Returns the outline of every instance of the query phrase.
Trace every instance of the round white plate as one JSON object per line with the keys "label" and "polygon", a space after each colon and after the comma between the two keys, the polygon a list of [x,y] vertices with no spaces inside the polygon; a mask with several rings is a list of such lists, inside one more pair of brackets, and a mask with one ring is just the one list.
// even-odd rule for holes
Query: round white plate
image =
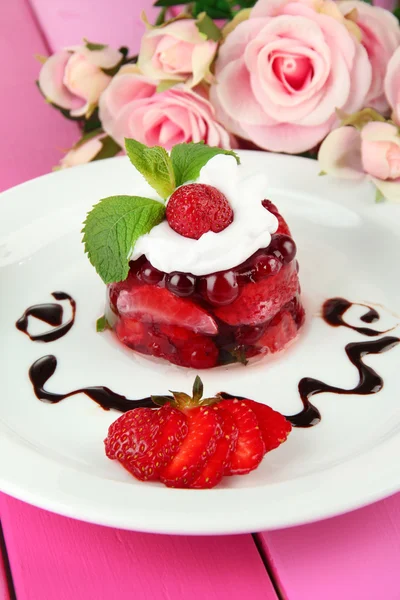
{"label": "round white plate", "polygon": [[[148,195],[150,189],[125,158],[115,158],[47,175],[5,192],[0,199],[0,326],[2,351],[0,365],[0,488],[5,492],[46,509],[90,522],[143,531],[189,534],[249,532],[301,524],[348,511],[400,490],[400,374],[400,345],[383,354],[365,357],[365,363],[373,367],[384,379],[383,391],[369,396],[322,394],[313,399],[323,415],[321,423],[311,429],[295,429],[283,446],[266,456],[258,469],[247,476],[227,478],[215,489],[204,491],[168,489],[157,483],[140,483],[104,455],[103,443],[109,424],[120,415],[114,411],[106,412],[82,393],[56,404],[45,404],[35,397],[28,376],[29,366],[42,355],[55,354],[59,364],[46,389],[60,393],[91,385],[104,385],[131,398],[166,393],[168,389],[190,391],[196,372],[142,357],[117,345],[109,332],[97,334],[94,322],[103,312],[105,289],[83,252],[80,229],[87,212],[100,198],[116,194]],[[244,169],[266,171],[270,182],[269,195],[289,221],[298,246],[301,281],[308,319],[300,339],[285,354],[245,367],[219,368],[201,373],[207,395],[221,390],[263,401],[287,415],[302,409],[297,388],[300,378],[310,376],[344,388],[354,388],[359,376],[345,355],[344,346],[367,338],[345,327],[331,328],[319,317],[322,304],[328,297],[343,296],[351,301],[378,303],[381,320],[373,326],[382,330],[400,323],[400,287],[398,260],[400,245],[400,206],[375,205],[370,184],[354,184],[318,176],[318,164],[307,159],[256,152],[240,152]],[[48,344],[34,342],[15,328],[15,322],[29,305],[54,301],[50,294],[59,290],[69,293],[77,302],[76,322],[69,333],[59,340]],[[360,325],[361,307],[353,307],[345,317],[351,324]],[[44,331],[49,326],[33,319],[31,330]],[[399,328],[389,335],[400,334]]]}

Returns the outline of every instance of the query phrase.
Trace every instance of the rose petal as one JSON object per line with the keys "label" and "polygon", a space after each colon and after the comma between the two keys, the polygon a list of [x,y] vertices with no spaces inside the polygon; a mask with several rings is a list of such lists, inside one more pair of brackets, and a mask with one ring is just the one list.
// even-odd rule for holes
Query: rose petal
{"label": "rose petal", "polygon": [[358,179],[363,178],[364,174],[361,162],[361,140],[360,133],[353,127],[347,126],[338,128],[330,133],[323,142],[319,150],[318,159],[321,171],[333,176],[348,179]]}
{"label": "rose petal", "polygon": [[67,64],[71,57],[70,53],[66,51],[61,51],[48,58],[42,67],[39,76],[39,86],[42,92],[47,99],[58,106],[67,110],[76,109],[84,105],[85,101],[78,97],[68,90],[63,81],[64,73]]}

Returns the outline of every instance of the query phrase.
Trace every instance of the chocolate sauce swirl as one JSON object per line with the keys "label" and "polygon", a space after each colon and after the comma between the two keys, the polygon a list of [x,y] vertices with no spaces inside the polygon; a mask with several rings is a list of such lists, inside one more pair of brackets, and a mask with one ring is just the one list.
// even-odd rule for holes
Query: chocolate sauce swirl
{"label": "chocolate sauce swirl", "polygon": [[[63,308],[60,304],[52,303],[47,303],[34,305],[26,309],[26,310],[16,323],[17,329],[24,333],[33,341],[38,341],[47,343],[58,340],[69,332],[74,323],[76,311],[76,302],[70,295],[64,292],[53,292],[51,295],[57,300],[68,300],[71,306],[72,314],[70,319],[64,323],[62,322],[64,313]],[[28,316],[34,317],[54,327],[54,328],[41,334],[31,335],[28,330]]]}
{"label": "chocolate sauce swirl", "polygon": [[352,394],[363,395],[375,394],[381,390],[383,386],[383,379],[370,367],[363,362],[363,357],[372,354],[380,354],[389,350],[399,343],[400,339],[392,336],[387,336],[379,339],[356,343],[350,343],[346,345],[345,350],[350,362],[357,368],[359,375],[359,382],[354,388],[348,389],[341,388],[327,384],[319,380],[308,377],[301,379],[298,385],[299,394],[303,404],[303,410],[296,414],[292,415],[286,417],[294,427],[301,427],[305,428],[310,427],[319,423],[321,419],[321,415],[319,411],[310,401],[311,397],[320,393],[329,392],[342,395],[348,395]]}
{"label": "chocolate sauce swirl", "polygon": [[33,363],[29,370],[29,377],[32,383],[35,394],[39,400],[51,403],[57,403],[68,397],[82,393],[89,397],[105,410],[115,409],[121,412],[126,412],[134,408],[143,407],[155,407],[156,405],[150,397],[136,400],[131,400],[122,395],[118,394],[107,387],[102,386],[98,386],[82,388],[63,394],[49,392],[45,389],[45,385],[54,373],[57,367],[57,360],[55,356],[51,355],[47,355],[42,357]]}
{"label": "chocolate sauce swirl", "polygon": [[361,303],[352,303],[345,299],[340,297],[336,298],[329,299],[323,304],[322,311],[322,317],[328,324],[334,327],[340,326],[344,326],[361,334],[372,337],[387,333],[393,329],[393,328],[384,331],[380,331],[366,327],[358,327],[345,322],[343,318],[344,315],[349,308],[354,305],[362,306],[368,309],[366,313],[359,318],[365,323],[374,323],[380,319],[379,313],[373,308]]}

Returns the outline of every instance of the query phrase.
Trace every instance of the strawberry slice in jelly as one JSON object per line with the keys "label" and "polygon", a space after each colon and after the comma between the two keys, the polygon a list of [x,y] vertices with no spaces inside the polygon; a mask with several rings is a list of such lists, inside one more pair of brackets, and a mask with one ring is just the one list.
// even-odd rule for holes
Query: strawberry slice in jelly
{"label": "strawberry slice in jelly", "polygon": [[294,297],[298,290],[298,278],[293,263],[291,263],[281,269],[281,271],[275,275],[254,283],[249,283],[243,287],[239,296],[234,302],[226,306],[218,307],[215,311],[215,315],[222,320],[230,325],[255,325],[266,322],[271,319],[280,311],[282,306],[286,304]]}
{"label": "strawberry slice in jelly", "polygon": [[201,307],[186,299],[178,297],[173,294],[167,289],[150,285],[144,285],[139,287],[135,287],[129,291],[123,289],[117,298],[117,310],[121,316],[138,319],[143,322],[158,323],[163,323],[171,325],[176,325],[190,329],[197,333],[202,333],[206,335],[216,335],[218,332],[218,328],[214,319]]}

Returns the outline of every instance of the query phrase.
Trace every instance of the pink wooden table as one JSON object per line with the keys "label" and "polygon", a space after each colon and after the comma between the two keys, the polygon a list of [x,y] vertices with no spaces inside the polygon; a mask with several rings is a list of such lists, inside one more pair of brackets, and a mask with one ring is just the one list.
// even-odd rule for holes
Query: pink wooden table
{"label": "pink wooden table", "polygon": [[[400,495],[346,515],[311,525],[279,531],[229,537],[178,537],[143,534],[111,529],[83,523],[46,512],[0,494],[0,515],[3,533],[0,537],[0,600],[84,600],[135,599],[140,600],[233,599],[246,596],[254,600],[400,600]],[[0,190],[51,170],[60,157],[60,149],[69,147],[76,137],[75,125],[63,120],[42,101],[33,84],[39,67],[33,58],[34,53],[45,54],[63,45],[78,42],[81,37],[137,48],[141,28],[138,6],[131,0],[3,0],[0,4]],[[143,6],[150,6],[149,0],[143,0]]]}

